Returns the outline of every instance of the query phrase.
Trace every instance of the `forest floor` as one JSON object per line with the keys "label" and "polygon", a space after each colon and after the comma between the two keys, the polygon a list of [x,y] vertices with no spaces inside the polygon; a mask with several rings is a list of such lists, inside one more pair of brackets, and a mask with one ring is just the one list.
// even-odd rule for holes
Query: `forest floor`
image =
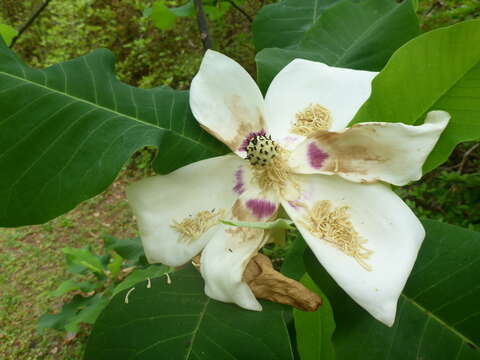
{"label": "forest floor", "polygon": [[[11,229],[0,228],[0,358],[5,360],[42,359],[80,359],[89,330],[87,326],[75,339],[53,330],[47,330],[42,334],[36,333],[36,320],[45,312],[59,309],[66,298],[52,298],[47,295],[68,277],[62,248],[90,245],[95,249],[101,249],[103,235],[108,234],[120,238],[137,236],[137,230],[125,197],[125,189],[128,184],[146,175],[149,157],[139,152],[124,168],[114,183],[103,193],[81,204],[66,214],[44,224]],[[78,0],[68,2],[53,0],[45,13],[20,41],[16,49],[24,59],[34,66],[42,67],[80,55],[88,50],[102,46],[112,49],[117,55],[119,76],[125,81],[138,86],[167,85],[186,89],[201,59],[201,48],[194,20],[181,20],[175,29],[161,33],[140,16],[143,8],[152,4],[151,0],[138,0],[116,1],[98,0],[83,12],[86,1]],[[478,147],[466,155],[476,144],[471,143],[459,147],[445,166],[429,175],[423,182],[400,191],[401,196],[412,206],[419,216],[434,217],[440,220],[478,229],[479,223],[468,211],[475,205],[468,189],[477,187],[480,152]],[[250,25],[239,14],[228,14],[225,18],[212,24],[214,35],[218,40],[218,47],[247,66],[250,71],[254,71],[254,48],[244,30]],[[424,31],[478,16],[480,12],[479,2],[454,0],[434,1],[420,1],[419,13]],[[0,20],[19,27],[39,4],[37,0],[28,1],[4,0],[0,8]],[[258,9],[258,2],[248,1],[245,8],[253,15]],[[138,23],[127,24],[133,15]]]}

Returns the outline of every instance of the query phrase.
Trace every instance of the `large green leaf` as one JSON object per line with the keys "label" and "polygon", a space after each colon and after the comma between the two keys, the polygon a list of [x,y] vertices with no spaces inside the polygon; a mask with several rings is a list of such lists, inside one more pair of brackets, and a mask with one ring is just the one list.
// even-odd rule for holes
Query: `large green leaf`
{"label": "large green leaf", "polygon": [[301,283],[311,290],[321,295],[323,302],[321,306],[314,312],[306,312],[295,309],[293,311],[295,321],[297,348],[302,360],[331,360],[335,358],[334,348],[331,339],[335,328],[335,324],[330,303],[307,273],[301,278]]}
{"label": "large green leaf", "polygon": [[120,283],[115,287],[113,291],[113,296],[120,292],[126,289],[132,288],[136,284],[140,282],[144,281],[150,278],[151,279],[158,277],[170,272],[170,267],[163,265],[154,264],[142,269],[136,269],[131,273]]}
{"label": "large green leaf", "polygon": [[444,360],[480,359],[480,315],[479,308],[480,288],[479,280],[480,268],[480,233],[469,231],[462,228],[433,221],[423,221],[427,235],[407,284],[399,300],[396,321],[391,329],[376,320],[360,307],[337,286],[333,280],[320,266],[310,251],[305,258],[307,270],[317,284],[328,297],[333,308],[337,328],[333,337],[337,360],[361,358],[372,360],[378,359],[403,360],[421,359],[426,360]]}
{"label": "large green leaf", "polygon": [[287,360],[292,358],[290,343],[283,317],[286,307],[262,300],[263,312],[248,311],[231,304],[226,304],[212,300],[204,295],[203,284],[200,275],[191,265],[182,270],[171,274],[171,284],[163,277],[152,280],[150,289],[143,283],[137,284],[134,291],[130,291],[128,305],[124,300],[126,295],[125,291],[116,295],[97,321],[89,340],[85,355],[85,360],[160,359],[204,359],[208,360],[237,359]]}
{"label": "large green leaf", "polygon": [[[393,0],[366,0],[361,2],[350,0],[342,0],[318,13],[315,23],[307,28],[300,23],[296,24],[296,30],[291,33],[298,37],[285,48],[270,48],[262,50],[256,57],[258,72],[258,81],[262,89],[266,89],[273,78],[280,70],[295,58],[302,58],[321,62],[334,66],[374,71],[380,71],[393,53],[404,43],[418,35],[419,31],[418,21],[410,1],[405,1],[400,4]],[[275,34],[293,26],[290,21],[276,22],[272,20],[268,24],[275,29]],[[287,7],[284,8],[286,18],[289,13]],[[260,32],[255,35],[259,38],[264,33]],[[273,46],[284,47],[278,44]]]}
{"label": "large green leaf", "polygon": [[306,243],[298,231],[294,231],[296,232],[290,235],[294,238],[293,243],[286,254],[283,262],[281,268],[281,273],[286,276],[293,279],[298,280],[304,275],[306,271],[304,263],[303,258],[304,253],[307,247]]}
{"label": "large green leaf", "polygon": [[301,40],[318,22],[323,9],[327,8],[340,0],[286,0],[265,6],[258,12],[253,23],[252,28],[254,35],[254,41],[257,51],[267,48],[272,48],[274,47],[283,48],[296,46]]}
{"label": "large green leaf", "polygon": [[424,171],[429,171],[446,160],[457,143],[464,141],[480,139],[480,45],[480,20],[474,20],[429,32],[413,40],[398,50],[393,56],[385,68],[373,82],[372,95],[359,111],[352,123],[376,121],[401,122],[411,124],[422,122],[426,112],[430,110],[446,110],[452,115],[451,122],[425,164]]}
{"label": "large green leaf", "polygon": [[180,166],[205,158],[225,153],[227,149],[197,125],[188,107],[188,93],[164,87],[149,90],[134,88],[117,80],[114,71],[114,58],[108,50],[97,50],[88,55],[42,70],[33,69],[25,65],[0,41],[0,170],[0,226],[15,226],[44,222],[67,211],[80,202],[101,192],[112,182],[122,166],[134,151],[144,146],[158,146],[160,150],[156,165],[158,172],[168,172]]}

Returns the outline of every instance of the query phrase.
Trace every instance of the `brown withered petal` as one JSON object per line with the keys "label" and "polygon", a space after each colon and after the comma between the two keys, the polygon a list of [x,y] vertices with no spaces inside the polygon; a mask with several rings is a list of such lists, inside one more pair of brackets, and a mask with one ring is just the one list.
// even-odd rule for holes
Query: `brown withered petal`
{"label": "brown withered petal", "polygon": [[[268,257],[262,254],[258,254],[250,260],[243,275],[243,279],[249,286],[256,298],[265,299],[274,302],[289,305],[303,311],[316,311],[322,303],[321,297],[304,286],[299,282],[283,275],[274,269],[272,263]],[[200,266],[200,254],[192,259],[193,264],[198,270]]]}

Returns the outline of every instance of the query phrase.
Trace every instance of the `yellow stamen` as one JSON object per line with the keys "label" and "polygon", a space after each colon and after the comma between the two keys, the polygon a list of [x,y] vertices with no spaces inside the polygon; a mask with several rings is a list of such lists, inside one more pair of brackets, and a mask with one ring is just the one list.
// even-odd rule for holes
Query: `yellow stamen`
{"label": "yellow stamen", "polygon": [[202,211],[198,212],[195,216],[190,216],[186,218],[180,222],[174,220],[171,226],[174,229],[180,234],[180,241],[190,243],[196,240],[213,226],[219,223],[219,219],[223,217],[225,211],[221,209],[217,211],[214,210],[210,211]]}
{"label": "yellow stamen", "polygon": [[129,292],[127,292],[124,300],[125,304],[128,304],[129,302],[129,297],[132,291],[133,292],[135,289],[135,287],[132,287],[132,288],[127,291]]}
{"label": "yellow stamen", "polygon": [[315,132],[319,130],[328,130],[331,125],[331,116],[330,111],[326,108],[318,104],[311,104],[304,110],[296,114],[296,121],[292,127],[291,132],[304,136],[308,136]]}
{"label": "yellow stamen", "polygon": [[346,254],[352,257],[364,268],[368,271],[372,270],[371,266],[364,261],[369,258],[373,251],[368,249],[363,246],[368,240],[362,238],[355,230],[347,212],[349,207],[345,206],[334,208],[331,202],[327,200],[323,200],[315,203],[312,209],[308,209],[308,214],[304,218],[302,225],[313,234],[317,237],[323,239],[337,248]]}
{"label": "yellow stamen", "polygon": [[261,189],[266,192],[276,190],[281,196],[285,196],[285,192],[288,185],[298,188],[298,184],[294,180],[293,174],[287,164],[288,152],[287,150],[279,146],[277,151],[277,155],[268,163],[264,165],[251,165],[254,178]]}

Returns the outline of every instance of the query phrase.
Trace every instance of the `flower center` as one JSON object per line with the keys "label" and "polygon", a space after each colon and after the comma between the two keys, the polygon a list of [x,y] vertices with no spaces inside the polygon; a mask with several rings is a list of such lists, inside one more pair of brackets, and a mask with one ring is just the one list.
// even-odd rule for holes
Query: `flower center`
{"label": "flower center", "polygon": [[262,131],[249,134],[244,141],[242,149],[246,151],[247,155],[246,159],[249,161],[254,180],[261,189],[266,192],[275,191],[284,197],[288,195],[286,192],[287,187],[294,188],[298,187],[287,164],[288,151],[275,142],[263,129]]}
{"label": "flower center", "polygon": [[256,135],[251,139],[246,147],[247,158],[252,166],[264,166],[270,164],[274,158],[278,155],[279,148],[277,144],[271,138],[271,136],[261,135]]}

